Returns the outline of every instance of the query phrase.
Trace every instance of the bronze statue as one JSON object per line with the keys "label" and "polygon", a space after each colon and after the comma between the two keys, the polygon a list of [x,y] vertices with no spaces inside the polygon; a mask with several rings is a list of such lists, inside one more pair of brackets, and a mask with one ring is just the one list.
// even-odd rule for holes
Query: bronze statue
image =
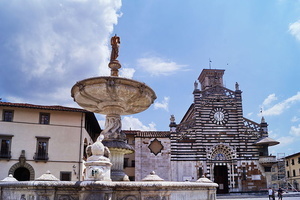
{"label": "bronze statue", "polygon": [[115,33],[115,37],[114,35],[111,39],[111,44],[112,48],[110,61],[113,61],[117,59],[119,51],[120,37],[118,37]]}

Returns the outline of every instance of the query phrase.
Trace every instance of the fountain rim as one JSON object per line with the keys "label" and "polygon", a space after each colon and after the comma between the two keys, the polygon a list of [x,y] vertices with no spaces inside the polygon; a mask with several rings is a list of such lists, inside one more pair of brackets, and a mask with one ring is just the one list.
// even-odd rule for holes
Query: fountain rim
{"label": "fountain rim", "polygon": [[13,186],[17,188],[26,186],[29,187],[42,187],[46,186],[51,187],[75,187],[73,186],[80,187],[92,186],[99,187],[112,187],[110,188],[117,187],[125,187],[129,188],[144,187],[165,187],[165,189],[170,188],[186,188],[193,187],[197,188],[208,187],[218,187],[218,183],[205,183],[196,181],[190,182],[165,181],[93,181],[89,180],[81,181],[40,181],[34,180],[32,181],[0,181],[0,187],[7,187],[7,186],[11,187]]}
{"label": "fountain rim", "polygon": [[[79,84],[82,84],[91,82],[95,81],[95,83],[102,83],[102,81],[98,81],[101,80],[106,80],[105,82],[103,81],[103,83],[105,83],[110,80],[119,80],[120,82],[127,81],[125,82],[134,83],[130,85],[137,85],[137,86],[141,85],[145,86],[148,90],[150,90],[153,95],[154,93],[154,97],[153,99],[154,101],[157,97],[156,94],[153,89],[143,82],[142,82],[135,80],[123,77],[111,76],[95,76],[97,77],[93,77],[81,80],[76,82],[71,89],[71,95],[74,99],[74,91],[76,87],[78,87]],[[131,84],[127,84],[125,85],[129,85]]]}

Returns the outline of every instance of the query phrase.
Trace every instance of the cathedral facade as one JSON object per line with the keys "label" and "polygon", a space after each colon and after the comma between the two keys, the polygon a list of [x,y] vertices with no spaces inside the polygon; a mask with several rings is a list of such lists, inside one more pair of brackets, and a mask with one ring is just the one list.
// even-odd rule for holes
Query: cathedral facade
{"label": "cathedral facade", "polygon": [[203,69],[198,79],[194,85],[194,101],[188,109],[181,121],[177,124],[173,115],[171,116],[170,123],[170,132],[161,131],[123,131],[129,136],[134,137],[135,157],[135,180],[140,180],[153,170],[160,176],[166,180],[173,181],[195,181],[201,177],[204,176],[219,184],[217,193],[260,191],[265,189],[271,185],[271,166],[277,162],[275,156],[270,156],[268,152],[268,147],[280,143],[268,137],[268,126],[263,117],[260,124],[243,117],[242,93],[237,82],[235,86],[235,90],[231,90],[223,86],[223,76],[225,70],[215,69]]}

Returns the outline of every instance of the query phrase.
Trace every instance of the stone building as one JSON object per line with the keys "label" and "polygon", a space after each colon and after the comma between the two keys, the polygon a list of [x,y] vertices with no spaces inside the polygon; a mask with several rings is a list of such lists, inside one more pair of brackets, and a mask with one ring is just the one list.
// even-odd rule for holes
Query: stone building
{"label": "stone building", "polygon": [[287,187],[292,190],[296,190],[299,191],[300,175],[300,152],[293,154],[285,157],[285,165],[286,175]]}
{"label": "stone building", "polygon": [[46,106],[18,103],[0,102],[0,114],[1,118],[0,123],[0,181],[11,174],[19,181],[33,180],[50,170],[53,175],[61,180],[70,180],[75,181],[82,180],[83,165],[82,165],[85,152],[84,150],[87,145],[93,143],[93,140],[101,131],[98,123],[93,113],[87,111],[82,109],[59,106]]}
{"label": "stone building", "polygon": [[175,181],[195,181],[204,175],[213,181],[219,184],[218,193],[238,192],[247,191],[259,191],[266,188],[271,185],[271,166],[277,162],[275,156],[270,156],[268,152],[268,147],[280,143],[268,137],[268,126],[263,117],[260,124],[243,117],[242,93],[237,82],[235,86],[235,90],[231,90],[223,86],[223,76],[225,70],[215,69],[203,69],[198,79],[194,85],[194,101],[188,109],[186,113],[178,125],[175,121],[174,115],[170,118],[170,132],[152,131],[125,131],[127,135],[134,135],[135,141],[135,179],[139,180],[146,175],[150,171],[154,170],[158,175],[166,180]]}

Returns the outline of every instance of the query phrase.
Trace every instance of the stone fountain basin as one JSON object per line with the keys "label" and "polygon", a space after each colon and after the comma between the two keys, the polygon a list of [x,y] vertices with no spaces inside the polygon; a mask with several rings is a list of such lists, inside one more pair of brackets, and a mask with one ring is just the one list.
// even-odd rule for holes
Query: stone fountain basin
{"label": "stone fountain basin", "polygon": [[0,180],[0,186],[1,190],[0,197],[2,199],[10,200],[21,199],[22,195],[28,199],[75,199],[90,200],[94,199],[117,200],[141,200],[139,199],[148,200],[216,200],[216,187],[219,186],[215,183],[187,182],[148,181],[144,182],[132,182],[90,181],[31,181],[1,182]]}
{"label": "stone fountain basin", "polygon": [[106,115],[111,114],[126,115],[133,114],[141,112],[145,110],[153,103],[156,98],[156,94],[150,87],[143,83],[130,79],[118,77],[108,76],[104,76],[100,77],[97,77],[85,79],[78,82],[72,87],[71,91],[71,95],[73,98],[80,106],[89,111]]}

